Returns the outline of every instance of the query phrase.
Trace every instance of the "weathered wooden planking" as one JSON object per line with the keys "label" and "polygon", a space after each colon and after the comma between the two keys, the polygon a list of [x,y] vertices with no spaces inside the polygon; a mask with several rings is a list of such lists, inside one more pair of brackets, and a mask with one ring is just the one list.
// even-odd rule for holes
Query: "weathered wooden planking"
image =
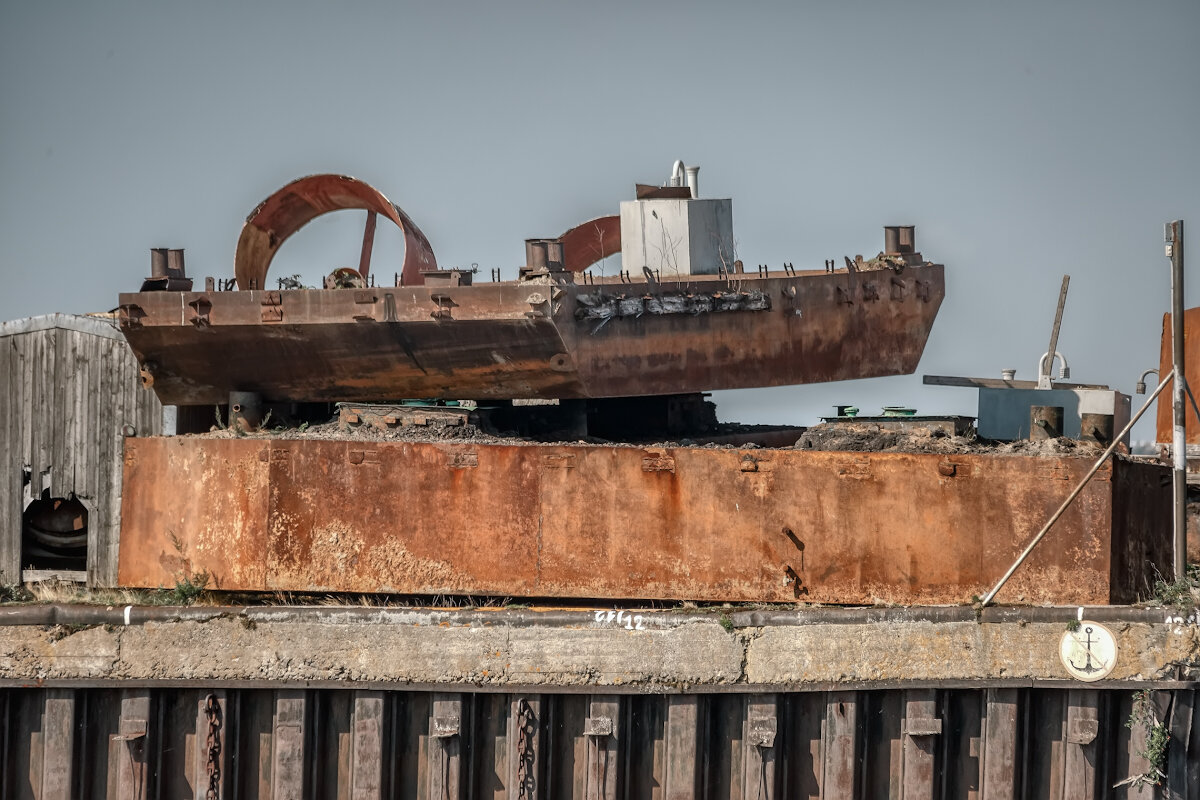
{"label": "weathered wooden planking", "polygon": [[588,705],[588,716],[584,721],[583,734],[586,740],[585,795],[586,800],[614,800],[618,797],[621,755],[623,742],[621,704],[621,697],[613,695],[591,695]]}
{"label": "weathered wooden planking", "polygon": [[981,771],[982,775],[981,800],[1012,800],[1016,795],[1016,762],[1018,706],[1018,689],[986,689],[985,694],[985,718],[983,734]]}
{"label": "weathered wooden planking", "polygon": [[463,774],[462,743],[463,721],[463,696],[456,693],[440,693],[433,696],[429,721],[429,739],[427,767],[428,781],[428,800],[458,800],[463,797]]}
{"label": "weathered wooden planking", "polygon": [[1096,767],[1097,757],[1097,740],[1100,728],[1099,711],[1099,692],[1095,690],[1069,690],[1068,695],[1065,732],[1063,782],[1062,797],[1066,800],[1095,797],[1098,779]]}
{"label": "weathered wooden planking", "polygon": [[40,800],[69,800],[74,796],[73,783],[75,728],[75,692],[71,690],[48,690],[45,697],[42,727],[42,760]]}
{"label": "weathered wooden planking", "polygon": [[930,800],[934,797],[936,757],[937,748],[942,730],[942,721],[938,713],[938,698],[936,689],[909,690],[905,694],[905,718],[903,730],[902,794],[903,800]]}
{"label": "weathered wooden planking", "polygon": [[822,800],[852,800],[858,796],[856,777],[859,771],[857,758],[858,716],[858,692],[830,692],[827,696],[824,732],[824,747],[821,789]]}
{"label": "weathered wooden planking", "polygon": [[0,413],[0,455],[4,460],[0,464],[0,584],[12,584],[19,581],[21,547],[23,464],[21,433],[21,415],[25,404],[23,400],[22,362],[16,339],[0,339],[0,392],[4,393],[0,401],[4,409]]}
{"label": "weathered wooden planking", "polygon": [[[0,424],[0,457],[4,466],[0,498],[0,582],[20,581],[21,516],[27,502],[48,489],[51,497],[77,496],[89,510],[88,575],[92,586],[113,586],[116,581],[124,423],[133,424],[138,436],[161,433],[162,408],[152,391],[141,387],[135,358],[121,335],[106,319],[56,314],[0,324],[0,407],[7,409]],[[23,486],[22,473],[29,469],[30,486]]]}
{"label": "weathered wooden planking", "polygon": [[271,757],[271,796],[273,800],[289,800],[304,797],[307,773],[305,738],[308,719],[307,710],[308,701],[306,691],[288,691],[276,692],[273,726],[273,747]]}
{"label": "weathered wooden planking", "polygon": [[153,763],[156,750],[150,728],[152,699],[148,689],[124,690],[120,703],[120,715],[116,735],[109,739],[110,763],[114,763],[115,800],[145,800],[152,795],[148,790],[153,774]]}
{"label": "weathered wooden planking", "polygon": [[665,800],[691,800],[698,797],[697,786],[699,699],[697,695],[672,695],[667,698],[667,714],[665,735],[664,794]]}
{"label": "weathered wooden planking", "polygon": [[379,800],[383,797],[384,757],[384,693],[375,691],[355,691],[354,695],[353,726],[351,752],[350,800]]}
{"label": "weathered wooden planking", "polygon": [[770,800],[776,797],[777,768],[779,763],[777,743],[778,735],[778,700],[775,694],[756,694],[748,696],[746,706],[745,732],[743,739],[743,797],[749,800],[755,799]]}

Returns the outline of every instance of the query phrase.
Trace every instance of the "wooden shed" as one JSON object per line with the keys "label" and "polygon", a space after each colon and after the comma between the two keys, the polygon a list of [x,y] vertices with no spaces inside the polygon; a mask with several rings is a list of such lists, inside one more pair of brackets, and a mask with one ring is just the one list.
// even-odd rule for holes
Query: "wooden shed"
{"label": "wooden shed", "polygon": [[116,585],[124,437],[160,434],[162,430],[162,406],[152,391],[141,387],[137,360],[111,318],[101,315],[53,314],[0,323],[0,536],[0,584],[14,584],[33,577],[29,568],[52,571],[77,580],[85,577],[90,586]]}

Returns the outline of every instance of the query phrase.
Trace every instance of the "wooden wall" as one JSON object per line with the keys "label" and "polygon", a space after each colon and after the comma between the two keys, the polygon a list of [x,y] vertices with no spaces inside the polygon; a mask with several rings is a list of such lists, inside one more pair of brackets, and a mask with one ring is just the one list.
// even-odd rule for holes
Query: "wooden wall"
{"label": "wooden wall", "polygon": [[120,524],[120,504],[124,426],[131,425],[138,436],[161,434],[162,408],[152,391],[141,387],[135,357],[117,328],[107,318],[54,314],[0,324],[0,569],[0,585],[20,582],[21,518],[27,503],[48,488],[51,497],[77,496],[89,510],[87,571],[89,586],[115,586]]}

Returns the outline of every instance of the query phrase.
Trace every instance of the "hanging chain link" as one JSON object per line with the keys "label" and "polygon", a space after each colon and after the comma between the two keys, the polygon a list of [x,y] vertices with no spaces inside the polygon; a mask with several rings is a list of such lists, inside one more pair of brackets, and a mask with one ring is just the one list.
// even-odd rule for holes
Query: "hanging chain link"
{"label": "hanging chain link", "polygon": [[519,698],[518,704],[517,724],[518,728],[517,737],[518,766],[517,771],[517,787],[519,800],[531,800],[536,790],[534,739],[537,728],[537,722],[530,705],[525,698]]}
{"label": "hanging chain link", "polygon": [[220,800],[221,768],[221,745],[220,730],[222,725],[219,702],[215,694],[209,693],[205,699],[204,710],[208,724],[206,744],[207,751],[206,766],[208,777],[208,788],[205,796],[207,800]]}

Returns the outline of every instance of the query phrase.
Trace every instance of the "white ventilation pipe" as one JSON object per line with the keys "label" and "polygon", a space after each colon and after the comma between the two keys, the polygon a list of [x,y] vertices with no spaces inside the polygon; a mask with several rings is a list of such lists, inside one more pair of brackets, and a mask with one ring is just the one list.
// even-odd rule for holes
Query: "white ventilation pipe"
{"label": "white ventilation pipe", "polygon": [[685,172],[686,168],[682,160],[676,160],[673,165],[671,175],[668,184],[670,186],[683,186],[686,179]]}
{"label": "white ventilation pipe", "polygon": [[1061,365],[1059,376],[1059,380],[1065,380],[1070,378],[1070,369],[1064,356],[1059,352],[1056,351],[1052,354],[1048,351],[1040,358],[1038,367],[1039,385],[1044,381],[1048,384],[1050,379],[1049,367],[1052,367],[1054,359],[1061,360]]}
{"label": "white ventilation pipe", "polygon": [[698,166],[686,166],[682,160],[676,160],[673,165],[671,174],[668,184],[669,186],[678,187],[687,186],[690,190],[690,194],[693,199],[698,198]]}

